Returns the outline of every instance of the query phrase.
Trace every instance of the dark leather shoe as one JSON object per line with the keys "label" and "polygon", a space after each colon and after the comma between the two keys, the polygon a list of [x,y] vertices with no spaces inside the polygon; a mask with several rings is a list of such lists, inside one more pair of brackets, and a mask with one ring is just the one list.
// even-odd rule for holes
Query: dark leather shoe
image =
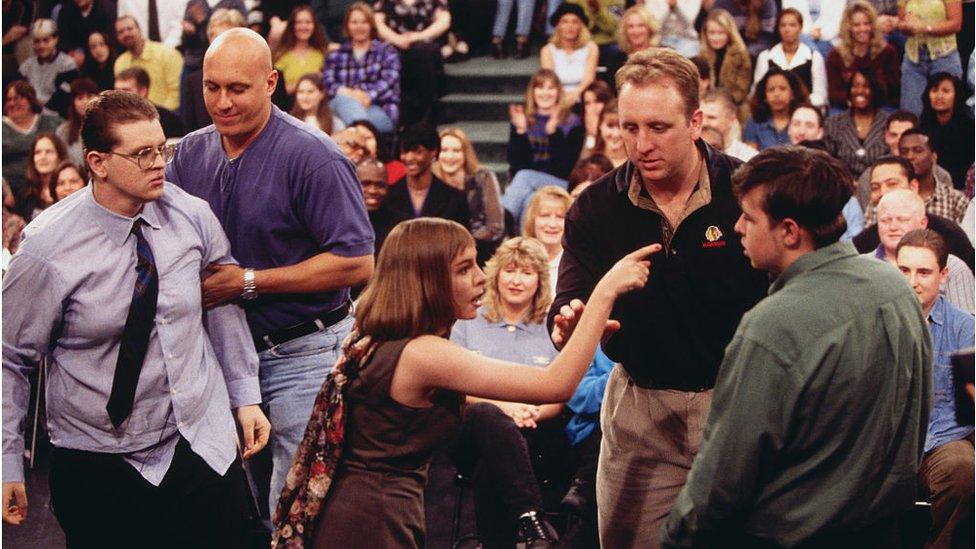
{"label": "dark leather shoe", "polygon": [[582,480],[578,478],[574,478],[567,492],[561,501],[560,506],[567,511],[574,512],[582,515],[587,506],[590,502],[586,489]]}
{"label": "dark leather shoe", "polygon": [[513,57],[517,59],[524,59],[528,57],[530,48],[527,38],[517,37]]}
{"label": "dark leather shoe", "polygon": [[520,516],[518,522],[518,539],[516,547],[523,547],[526,549],[550,549],[557,547],[558,536],[554,528],[546,519],[542,514],[535,511],[530,511]]}
{"label": "dark leather shoe", "polygon": [[491,46],[491,54],[494,59],[504,59],[506,56],[506,54],[503,41],[499,39],[493,39]]}

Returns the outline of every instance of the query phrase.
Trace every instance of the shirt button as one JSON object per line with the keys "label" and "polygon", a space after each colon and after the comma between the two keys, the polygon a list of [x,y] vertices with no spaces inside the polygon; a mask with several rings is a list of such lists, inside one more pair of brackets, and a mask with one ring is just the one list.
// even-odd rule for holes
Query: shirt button
{"label": "shirt button", "polygon": [[514,325],[508,325],[507,328],[506,328],[508,332],[515,332],[516,328]]}

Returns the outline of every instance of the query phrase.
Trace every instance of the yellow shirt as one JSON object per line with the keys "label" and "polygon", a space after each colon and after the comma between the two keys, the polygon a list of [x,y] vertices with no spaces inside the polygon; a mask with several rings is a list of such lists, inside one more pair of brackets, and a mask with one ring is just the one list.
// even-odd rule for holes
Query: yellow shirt
{"label": "yellow shirt", "polygon": [[[908,38],[905,47],[905,55],[914,63],[919,63],[919,49],[923,44],[927,47],[930,59],[936,59],[948,55],[957,50],[956,34],[951,34],[943,36],[931,36],[925,33],[921,33]],[[900,4],[904,6],[906,12],[917,16],[927,24],[935,24],[947,20],[946,5],[950,3],[959,3],[961,0],[901,0]]]}
{"label": "yellow shirt", "polygon": [[131,67],[140,67],[148,73],[150,80],[148,98],[152,103],[173,111],[178,109],[180,101],[180,78],[183,67],[183,57],[174,49],[158,42],[146,40],[142,55],[135,58],[130,50],[118,56],[114,66],[115,75]]}
{"label": "yellow shirt", "polygon": [[311,73],[322,74],[325,58],[322,52],[315,50],[309,50],[299,55],[293,49],[283,54],[275,63],[275,67],[281,71],[285,80],[286,86],[291,87],[297,84],[298,80],[306,74]]}

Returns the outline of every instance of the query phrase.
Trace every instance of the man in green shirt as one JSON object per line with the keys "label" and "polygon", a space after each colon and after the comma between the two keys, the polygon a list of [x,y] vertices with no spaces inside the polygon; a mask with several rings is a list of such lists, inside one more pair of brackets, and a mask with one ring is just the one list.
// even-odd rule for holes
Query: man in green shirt
{"label": "man in green shirt", "polygon": [[843,166],[823,152],[789,147],[765,150],[737,172],[732,181],[743,210],[735,229],[753,266],[775,276],[767,297],[745,315],[727,349],[717,380],[701,449],[660,537],[664,546],[742,546],[760,543],[781,546],[891,546],[896,516],[912,508],[932,399],[932,343],[915,294],[890,265],[860,258],[852,244],[837,241],[847,226],[841,213],[852,192]]}

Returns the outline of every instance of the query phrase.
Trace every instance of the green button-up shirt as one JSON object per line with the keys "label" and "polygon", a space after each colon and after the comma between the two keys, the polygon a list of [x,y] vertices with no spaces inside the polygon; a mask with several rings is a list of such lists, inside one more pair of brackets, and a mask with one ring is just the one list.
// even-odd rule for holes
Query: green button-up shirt
{"label": "green button-up shirt", "polygon": [[850,243],[837,243],[804,255],[781,274],[771,287],[769,295],[744,316],[728,348],[719,373],[701,450],[661,536],[665,546],[711,546],[743,534],[788,547],[821,534],[854,531],[912,507],[915,498],[917,469],[920,462],[932,400],[932,343],[917,299],[900,273],[888,264],[861,258]]}

